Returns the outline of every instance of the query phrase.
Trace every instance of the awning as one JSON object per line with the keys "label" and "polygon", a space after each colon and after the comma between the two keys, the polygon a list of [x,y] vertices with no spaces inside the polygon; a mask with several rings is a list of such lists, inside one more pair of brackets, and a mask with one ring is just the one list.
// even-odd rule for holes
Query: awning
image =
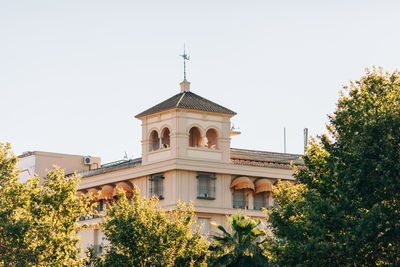
{"label": "awning", "polygon": [[100,194],[98,198],[98,200],[103,200],[101,199],[108,200],[112,200],[113,198],[113,186],[109,185],[108,185],[101,186],[102,190],[101,188]]}
{"label": "awning", "polygon": [[248,189],[255,190],[254,184],[253,183],[250,178],[246,177],[242,176],[244,177],[239,177],[234,179],[231,183],[230,188],[235,189],[233,190]]}
{"label": "awning", "polygon": [[87,193],[89,196],[90,192],[93,196],[93,200],[96,201],[97,201],[98,197],[98,190],[95,188],[91,188],[87,190]]}
{"label": "awning", "polygon": [[116,185],[113,191],[113,195],[114,197],[117,196],[119,189],[120,189],[124,190],[127,198],[131,198],[133,195],[132,188],[131,184],[128,184],[128,182],[118,182],[120,183],[116,183]]}
{"label": "awning", "polygon": [[263,179],[258,179],[255,183],[255,194],[257,194],[263,192],[272,192],[272,185],[270,181],[268,179],[262,178]]}
{"label": "awning", "polygon": [[75,195],[79,197],[86,194],[85,193],[84,191],[83,191],[77,191]]}

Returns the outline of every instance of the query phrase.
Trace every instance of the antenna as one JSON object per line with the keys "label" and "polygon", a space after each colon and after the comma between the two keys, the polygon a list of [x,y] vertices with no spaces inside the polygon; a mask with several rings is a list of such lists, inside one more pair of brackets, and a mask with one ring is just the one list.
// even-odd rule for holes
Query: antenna
{"label": "antenna", "polygon": [[284,127],[284,153],[286,153],[286,127]]}
{"label": "antenna", "polygon": [[187,55],[185,49],[185,43],[184,46],[184,53],[181,55],[179,55],[183,58],[184,64],[184,80],[186,80],[186,60],[188,61],[190,58],[191,57]]}
{"label": "antenna", "polygon": [[306,150],[308,143],[308,128],[304,128],[304,154],[306,154]]}

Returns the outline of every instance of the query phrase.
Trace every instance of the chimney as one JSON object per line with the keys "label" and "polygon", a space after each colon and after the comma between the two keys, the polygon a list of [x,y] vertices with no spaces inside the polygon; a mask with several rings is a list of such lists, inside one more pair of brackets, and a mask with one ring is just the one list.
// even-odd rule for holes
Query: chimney
{"label": "chimney", "polygon": [[181,93],[188,92],[190,91],[190,82],[189,82],[185,79],[184,78],[183,82],[180,83],[181,91]]}

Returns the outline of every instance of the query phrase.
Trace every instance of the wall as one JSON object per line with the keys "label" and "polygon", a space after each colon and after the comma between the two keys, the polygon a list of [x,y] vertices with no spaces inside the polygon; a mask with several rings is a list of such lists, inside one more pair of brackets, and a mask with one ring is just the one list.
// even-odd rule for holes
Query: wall
{"label": "wall", "polygon": [[[142,118],[142,164],[145,165],[149,163],[176,158],[185,158],[203,160],[213,160],[225,162],[229,162],[230,136],[230,115],[186,110],[174,109],[167,111],[158,113]],[[218,149],[190,147],[188,150],[189,136],[189,130],[194,126],[198,127],[204,140],[207,129],[214,128],[218,133]],[[162,149],[155,151],[150,151],[151,141],[150,136],[153,131],[157,131],[160,137],[165,127],[169,127],[170,133],[171,146],[167,149]]]}

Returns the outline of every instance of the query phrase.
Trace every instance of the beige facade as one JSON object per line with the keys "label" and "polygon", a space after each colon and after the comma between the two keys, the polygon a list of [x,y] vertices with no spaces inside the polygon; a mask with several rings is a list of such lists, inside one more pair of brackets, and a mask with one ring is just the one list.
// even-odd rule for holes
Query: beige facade
{"label": "beige facade", "polygon": [[[192,201],[199,222],[204,224],[204,230],[213,233],[215,230],[210,221],[225,225],[227,216],[239,212],[256,217],[266,217],[260,209],[273,205],[272,186],[278,179],[294,181],[289,165],[291,161],[302,164],[299,155],[230,148],[231,136],[238,134],[231,132],[231,117],[236,114],[232,111],[190,92],[190,83],[184,80],[181,84],[182,92],[136,116],[142,123],[142,158],[130,160],[88,171],[81,172],[82,178],[78,190],[83,193],[98,192],[98,201],[105,203],[112,200],[117,188],[122,187],[129,193],[134,183],[140,188],[142,197],[150,197],[155,194],[159,196],[161,206],[169,210],[175,209],[178,200],[188,203]],[[80,232],[82,240],[81,245],[83,250],[92,245],[97,247],[104,242],[102,234],[95,226]],[[93,225],[101,221],[100,218],[86,218],[79,223]]]}
{"label": "beige facade", "polygon": [[[41,178],[45,176],[48,171],[53,169],[55,165],[63,168],[66,175],[75,172],[80,172],[97,168],[101,167],[101,159],[98,157],[93,157],[87,156],[56,153],[48,152],[34,151],[32,152],[25,152],[19,156],[18,167],[21,171],[20,176],[21,181],[24,182],[31,176],[37,174]],[[86,158],[87,162],[84,161]]]}

